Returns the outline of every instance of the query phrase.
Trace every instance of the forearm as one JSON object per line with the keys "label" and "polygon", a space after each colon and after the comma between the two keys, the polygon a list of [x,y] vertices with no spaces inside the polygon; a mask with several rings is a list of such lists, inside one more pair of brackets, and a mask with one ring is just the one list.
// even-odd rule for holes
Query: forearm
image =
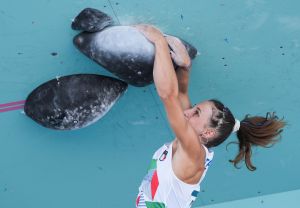
{"label": "forearm", "polygon": [[179,92],[183,94],[188,94],[189,75],[190,71],[189,73],[188,69],[185,69],[181,67],[179,67],[176,71],[176,73],[178,81],[179,88]]}
{"label": "forearm", "polygon": [[184,110],[188,109],[192,107],[188,93],[189,77],[189,73],[191,72],[187,69],[182,68],[178,68],[176,71],[177,79],[178,79],[179,91],[179,95],[178,95],[181,105],[183,109]]}
{"label": "forearm", "polygon": [[167,42],[163,39],[160,40],[154,43],[155,45],[155,57],[153,75],[155,84],[159,95],[162,99],[166,99],[170,96],[173,96],[178,97],[178,82],[169,51],[169,48]]}

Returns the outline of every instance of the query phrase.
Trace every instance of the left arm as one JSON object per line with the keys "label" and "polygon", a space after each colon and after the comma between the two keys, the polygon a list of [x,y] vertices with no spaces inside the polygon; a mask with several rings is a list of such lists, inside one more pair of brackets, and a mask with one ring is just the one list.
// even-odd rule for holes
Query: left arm
{"label": "left arm", "polygon": [[197,134],[193,128],[188,122],[185,118],[182,106],[179,99],[179,90],[177,77],[172,63],[171,58],[170,52],[168,44],[166,40],[160,32],[160,31],[152,27],[146,26],[137,26],[144,34],[155,46],[155,57],[153,74],[154,78],[155,85],[158,93],[164,105],[165,109],[167,113],[168,120],[179,142],[179,145],[183,151],[186,156],[194,161],[201,161],[205,156],[205,151],[200,142]]}

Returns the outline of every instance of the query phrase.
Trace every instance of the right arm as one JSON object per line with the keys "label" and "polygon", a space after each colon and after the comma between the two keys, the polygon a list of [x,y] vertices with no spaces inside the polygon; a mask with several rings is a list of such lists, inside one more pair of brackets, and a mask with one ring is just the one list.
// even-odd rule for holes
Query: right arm
{"label": "right arm", "polygon": [[187,51],[183,43],[177,38],[173,36],[167,36],[165,37],[169,45],[172,50],[171,52],[171,56],[173,60],[178,66],[176,73],[178,81],[179,93],[178,97],[181,103],[181,105],[183,109],[184,110],[188,109],[192,107],[188,93],[189,77],[191,65],[191,60]]}
{"label": "right arm", "polygon": [[178,96],[182,106],[183,110],[185,110],[191,108],[192,106],[188,93],[189,75],[190,72],[185,69],[181,67],[179,67],[176,72],[177,77],[178,81],[179,90],[179,94]]}

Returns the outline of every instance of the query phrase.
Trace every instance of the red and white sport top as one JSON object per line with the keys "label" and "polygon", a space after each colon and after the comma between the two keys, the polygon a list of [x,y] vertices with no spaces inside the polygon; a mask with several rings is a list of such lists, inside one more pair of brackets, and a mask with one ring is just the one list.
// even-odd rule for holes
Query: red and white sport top
{"label": "red and white sport top", "polygon": [[210,164],[212,160],[214,153],[203,146],[206,152],[205,170],[204,171],[201,178],[197,184],[188,184],[178,179],[173,171],[172,166],[172,143],[164,145],[155,152],[152,159],[148,172],[144,178],[139,188],[139,193],[136,202],[136,206],[139,208],[189,208],[196,199],[200,190],[200,184],[203,179]]}

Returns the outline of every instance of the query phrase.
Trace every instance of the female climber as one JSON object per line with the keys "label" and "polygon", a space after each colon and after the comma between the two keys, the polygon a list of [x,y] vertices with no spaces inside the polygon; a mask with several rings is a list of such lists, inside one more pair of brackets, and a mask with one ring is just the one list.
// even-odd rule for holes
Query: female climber
{"label": "female climber", "polygon": [[[155,85],[159,96],[166,110],[168,121],[176,136],[173,141],[164,145],[154,153],[147,175],[144,178],[139,188],[139,193],[136,202],[137,208],[161,208],[165,207],[172,208],[186,208],[190,207],[197,197],[200,190],[200,184],[204,177],[212,159],[214,154],[211,148],[217,146],[226,140],[230,134],[236,132],[239,145],[239,153],[231,162],[236,166],[240,161],[245,160],[246,165],[249,170],[255,170],[254,166],[251,162],[251,145],[265,147],[276,142],[285,124],[283,120],[278,118],[274,113],[267,113],[266,117],[254,116],[255,117],[246,116],[242,121],[238,121],[233,115],[230,110],[217,100],[207,100],[194,106],[191,105],[188,93],[189,72],[191,65],[191,61],[185,48],[179,39],[168,36],[164,37],[158,29],[148,25],[138,25],[136,26],[155,47],[155,56],[153,76]],[[175,71],[173,66],[172,59],[180,67]]]}

